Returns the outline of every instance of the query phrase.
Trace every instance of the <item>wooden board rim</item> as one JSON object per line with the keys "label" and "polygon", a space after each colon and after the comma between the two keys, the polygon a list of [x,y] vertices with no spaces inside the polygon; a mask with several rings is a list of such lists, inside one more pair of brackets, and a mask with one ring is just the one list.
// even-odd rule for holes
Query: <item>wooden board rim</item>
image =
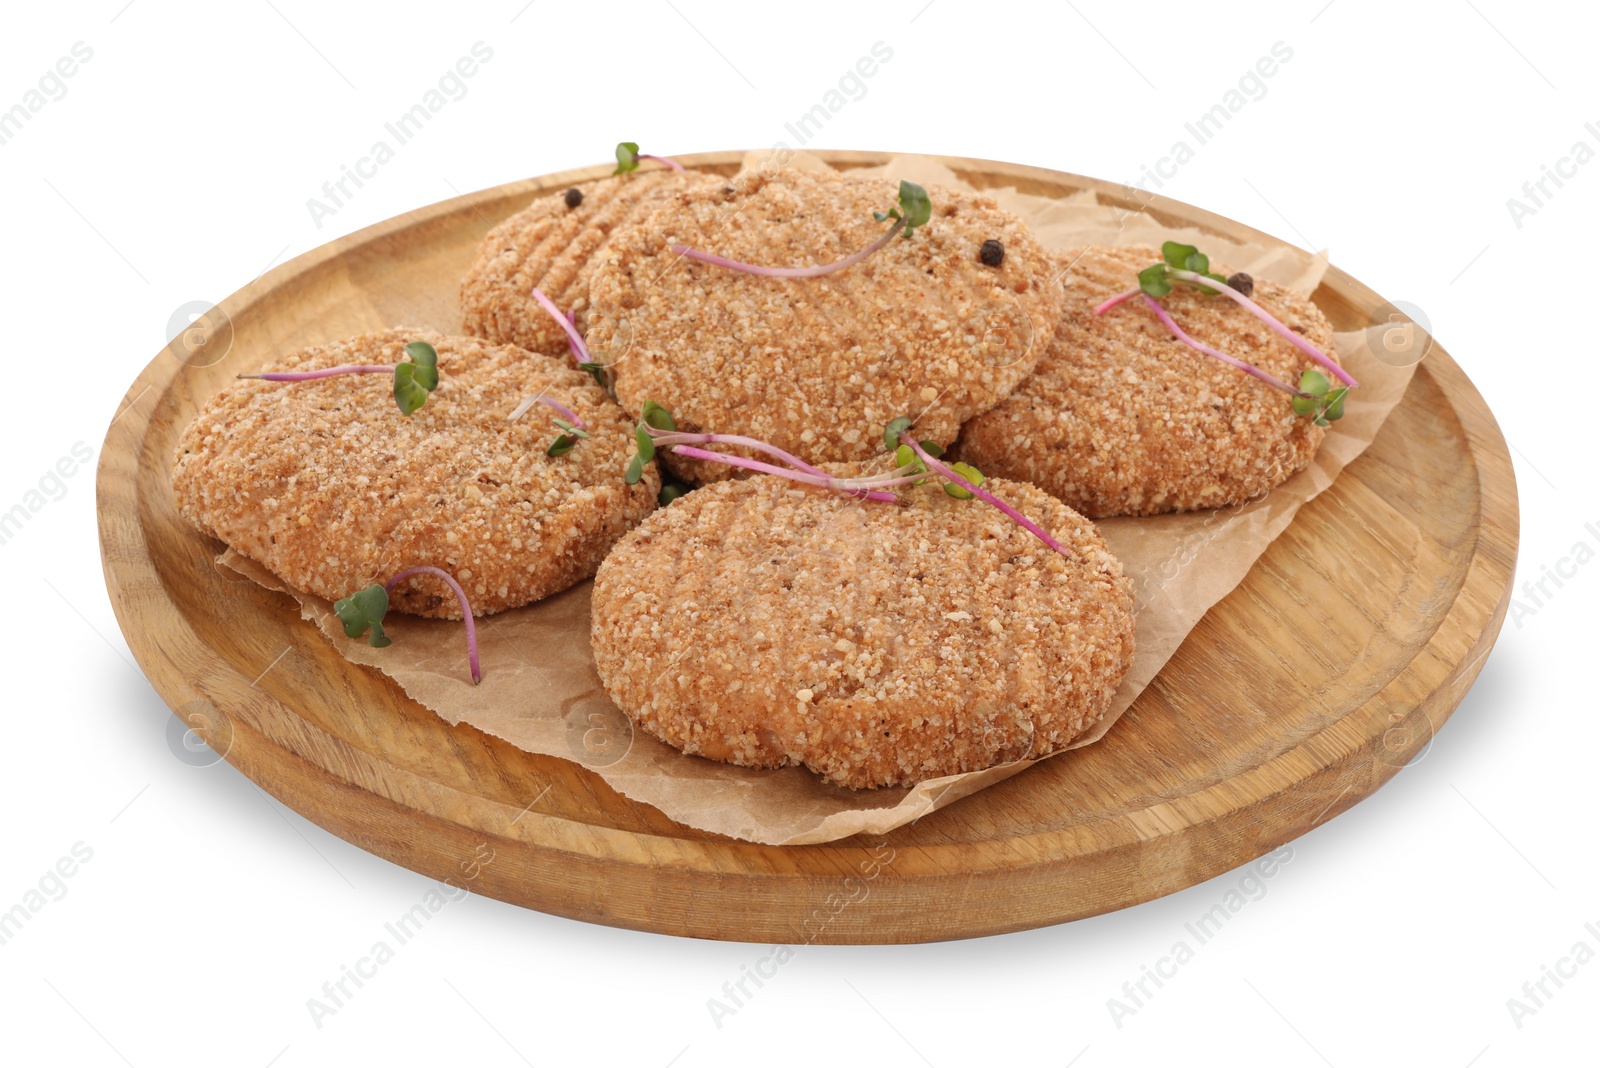
{"label": "wooden board rim", "polygon": [[[189,684],[228,713],[236,736],[228,759],[288,805],[357,845],[439,878],[456,870],[455,858],[414,857],[379,831],[386,821],[416,815],[401,799],[408,793],[448,792],[442,804],[471,816],[450,832],[592,870],[591,879],[627,872],[658,882],[738,874],[744,894],[771,880],[791,884],[797,877],[793,865],[748,862],[774,848],[727,840],[693,841],[593,825],[533,812],[514,825],[515,809],[384,764],[336,736],[294,740],[256,728],[296,720],[293,710],[250,686],[251,681],[225,665],[219,675]],[[1470,447],[1484,512],[1470,564],[1445,618],[1476,638],[1466,649],[1438,648],[1442,624],[1408,667],[1372,696],[1425,685],[1418,702],[1437,731],[1479,671],[1509,606],[1517,533],[1515,482],[1505,444],[1491,415],[1460,367],[1436,343],[1422,369],[1450,396]],[[1249,821],[1250,809],[1307,781],[1296,769],[1309,760],[1321,774],[1349,771],[1367,758],[1368,782],[1349,790],[1318,818],[1326,820],[1376,790],[1398,767],[1371,759],[1375,738],[1357,731],[1353,714],[1308,737],[1242,776],[1261,783],[1246,804],[1232,804],[1234,778],[1133,814],[1120,841],[1096,843],[1102,861],[1116,850],[1143,850],[1209,826],[1248,838],[1247,849],[1219,855],[1168,886],[1156,879],[1142,892],[1077,913],[972,915],[928,929],[925,938],[949,938],[1011,930],[1088,915],[1173,891],[1230,868],[1308,829],[1286,823],[1263,835],[1225,827],[1231,820]],[[187,700],[174,649],[204,650],[208,644],[179,616],[161,621],[166,631],[152,632],[145,603],[131,592],[160,578],[145,566],[145,532],[120,498],[117,484],[128,485],[149,421],[136,402],[148,389],[159,389],[182,367],[162,352],[140,373],[107,435],[96,480],[103,562],[114,611],[141,666],[168,705],[180,709]],[[364,246],[509,196],[593,180],[611,169],[598,165],[456,197],[364,228],[278,266],[219,305],[232,316],[279,287]],[[569,893],[529,900],[516,886],[485,885],[476,889],[562,914],[621,925],[710,937],[793,940],[793,915],[728,931],[687,907],[678,917],[633,915],[613,902],[589,908]],[[980,877],[1069,874],[1085,831],[1071,827],[1010,838]],[[972,875],[944,862],[961,846],[917,845],[913,856],[897,859],[891,897],[909,898],[908,885],[968,883]],[[290,785],[327,766],[308,759],[306,752],[339,753],[343,787],[356,792],[357,811],[335,820]],[[1125,191],[1111,183],[1019,165],[947,156],[944,161],[959,172],[1091,189],[1115,202]],[[1209,212],[1156,196],[1149,207],[1155,215],[1188,221],[1226,236],[1275,239]],[[850,840],[800,848],[818,870],[849,873],[868,847]],[[1368,309],[1383,303],[1377,293],[1335,269],[1326,283]],[[871,941],[872,924],[863,920],[831,925],[822,941]],[[682,158],[688,166],[731,169],[744,153],[713,153]],[[846,167],[886,161],[889,153],[829,152],[823,158]],[[1203,810],[1202,798],[1226,802],[1197,823],[1185,810]],[[380,793],[354,781],[360,769],[369,783],[387,779],[393,791]],[[703,879],[690,893],[710,892]]]}

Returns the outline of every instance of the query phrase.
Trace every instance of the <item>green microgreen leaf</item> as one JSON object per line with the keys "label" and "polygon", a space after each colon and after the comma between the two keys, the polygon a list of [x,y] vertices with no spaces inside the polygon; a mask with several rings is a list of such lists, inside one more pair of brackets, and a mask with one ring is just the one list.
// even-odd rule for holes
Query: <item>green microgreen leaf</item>
{"label": "green microgreen leaf", "polygon": [[431,391],[437,388],[439,380],[437,367],[438,355],[434,346],[425,342],[411,342],[406,344],[405,351],[415,366],[414,380],[425,389]]}
{"label": "green microgreen leaf", "polygon": [[657,430],[671,432],[676,430],[676,424],[671,412],[668,408],[652,400],[644,400],[641,406],[641,423]]}
{"label": "green microgreen leaf", "polygon": [[605,365],[599,363],[581,362],[576,365],[582,370],[590,374],[597,384],[603,387],[607,386]]}
{"label": "green microgreen leaf", "polygon": [[556,437],[547,450],[547,456],[554,457],[562,456],[572,451],[577,443],[577,439],[564,433]]}
{"label": "green microgreen leaf", "polygon": [[893,219],[899,219],[901,216],[898,210],[891,209],[889,212],[873,211],[873,218],[878,222],[884,222]]}
{"label": "green microgreen leaf", "polygon": [[1163,242],[1161,250],[1164,262],[1172,267],[1180,269],[1195,269],[1190,267],[1191,257],[1201,255],[1194,246],[1171,241]]}
{"label": "green microgreen leaf", "polygon": [[410,362],[397,362],[394,371],[394,394],[396,402],[403,414],[409,416],[425,405],[430,392],[438,387],[439,375],[437,364],[437,352],[431,344],[424,342],[410,342],[404,347]]}
{"label": "green microgreen leaf", "polygon": [[1329,379],[1318,370],[1309,369],[1304,372],[1300,381],[1300,394],[1292,399],[1292,408],[1297,415],[1312,418],[1316,426],[1326,427],[1343,416],[1348,387],[1332,388]]}
{"label": "green microgreen leaf", "polygon": [[1325,396],[1324,400],[1326,404],[1325,413],[1326,420],[1335,421],[1343,417],[1346,397],[1349,391],[1349,387],[1339,387]]}
{"label": "green microgreen leaf", "polygon": [[1316,369],[1308,369],[1303,374],[1299,384],[1300,391],[1313,397],[1322,397],[1328,392],[1330,385],[1329,379]]}
{"label": "green microgreen leaf", "polygon": [[630,461],[626,473],[626,482],[630,485],[637,484],[643,477],[644,467],[656,457],[656,443],[650,431],[675,432],[677,428],[671,412],[666,406],[649,399],[642,401],[639,422],[635,429],[637,451]]}
{"label": "green microgreen leaf", "polygon": [[942,457],[945,450],[942,446],[935,442],[927,440],[924,440],[919,442],[924,451],[936,459]]}
{"label": "green microgreen leaf", "polygon": [[910,429],[913,424],[911,419],[906,417],[898,417],[889,423],[885,429],[883,439],[887,450],[897,450],[900,445],[900,434]]}
{"label": "green microgreen leaf", "polygon": [[382,621],[388,609],[389,603],[388,593],[381,584],[375,584],[337,601],[333,604],[335,612],[340,619],[347,637],[357,638],[370,629],[369,645],[376,648],[384,648],[392,643],[382,630]]}
{"label": "green microgreen leaf", "polygon": [[[928,469],[909,444],[901,444],[895,449],[894,454],[897,469],[911,468],[910,474],[928,474]],[[922,485],[924,480],[919,480],[912,485]]]}
{"label": "green microgreen leaf", "polygon": [[1167,264],[1161,263],[1150,266],[1139,272],[1138,277],[1141,290],[1147,295],[1157,298],[1166,296],[1172,291],[1172,284],[1168,276],[1169,268]]}
{"label": "green microgreen leaf", "polygon": [[578,439],[586,439],[591,436],[587,431],[583,430],[560,418],[554,418],[553,422],[568,435]]}
{"label": "green microgreen leaf", "polygon": [[619,175],[636,170],[639,165],[638,157],[639,145],[633,142],[619,142],[616,147],[615,153],[618,165],[612,174]]}
{"label": "green microgreen leaf", "polygon": [[902,179],[899,186],[898,201],[899,211],[903,216],[905,224],[903,236],[909,238],[913,230],[929,222],[932,210],[930,197],[924,187]]}
{"label": "green microgreen leaf", "polygon": [[401,363],[396,365],[394,372],[394,397],[403,415],[410,416],[427,402],[429,390],[415,380],[417,365],[409,363]]}
{"label": "green microgreen leaf", "polygon": [[673,501],[690,492],[691,487],[681,482],[669,480],[664,482],[658,494],[658,503],[663,507],[670,505]]}
{"label": "green microgreen leaf", "polygon": [[[976,468],[963,462],[958,461],[950,465],[952,470],[974,486],[981,486],[985,480],[983,474]],[[965,488],[954,483],[946,482],[943,486],[945,494],[957,499],[972,499],[975,495]]]}

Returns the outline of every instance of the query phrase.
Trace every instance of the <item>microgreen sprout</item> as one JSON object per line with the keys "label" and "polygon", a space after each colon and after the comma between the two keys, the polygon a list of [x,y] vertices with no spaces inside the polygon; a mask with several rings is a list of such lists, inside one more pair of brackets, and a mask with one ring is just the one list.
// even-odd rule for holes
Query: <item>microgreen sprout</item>
{"label": "microgreen sprout", "polygon": [[357,638],[370,629],[369,645],[376,648],[388,647],[393,642],[382,630],[382,621],[390,605],[390,595],[400,582],[422,575],[432,575],[442,579],[456,596],[463,618],[471,677],[475,685],[482,680],[473,614],[466,593],[452,575],[437,567],[424,565],[404,569],[382,584],[374,584],[334,603],[335,612],[342,622],[345,634],[351,638]]}
{"label": "microgreen sprout", "polygon": [[409,416],[425,404],[429,394],[439,386],[438,353],[431,344],[424,342],[410,342],[404,348],[411,360],[389,365],[344,365],[307,372],[273,372],[250,375],[240,374],[237,378],[281,382],[303,382],[350,374],[392,373],[394,380],[394,397],[402,413]]}
{"label": "microgreen sprout", "polygon": [[[1100,316],[1129,299],[1140,296],[1178,340],[1200,352],[1213,357],[1293,396],[1293,409],[1297,415],[1312,418],[1317,425],[1325,426],[1342,416],[1346,392],[1359,384],[1334,360],[1252,300],[1253,278],[1242,271],[1226,277],[1210,270],[1209,258],[1190,245],[1169,241],[1162,245],[1163,260],[1138,272],[1139,287],[1110,297],[1092,310]],[[1187,335],[1156,300],[1171,293],[1176,284],[1192,286],[1206,296],[1225,295],[1326,370],[1341,383],[1341,389],[1331,389],[1327,376],[1317,372],[1314,380],[1304,375],[1299,389],[1246,362],[1227,355]],[[1306,388],[1308,380],[1313,387],[1320,381],[1321,391]]]}
{"label": "microgreen sprout", "polygon": [[[1070,552],[1034,522],[982,487],[986,479],[974,466],[961,462],[946,464],[939,459],[945,451],[937,442],[919,441],[911,434],[912,420],[900,416],[886,427],[883,436],[885,447],[894,453],[896,469],[882,474],[849,478],[838,478],[768,443],[740,435],[694,434],[678,431],[670,411],[655,401],[645,401],[636,433],[639,447],[627,470],[626,481],[635,485],[642,477],[644,467],[663,447],[687,458],[720,463],[882,503],[896,503],[899,498],[889,490],[902,485],[920,485],[932,476],[941,479],[944,492],[956,500],[980,499],[1001,511],[1058,553],[1070,557]],[[736,446],[763,453],[788,465],[782,466],[739,455],[708,449],[704,445]],[[659,499],[664,506],[688,490],[675,490],[669,495],[665,485]]]}
{"label": "microgreen sprout", "polygon": [[397,364],[394,370],[394,397],[403,414],[410,415],[425,404],[431,391],[437,388],[439,380],[437,364],[437,353],[433,346],[424,342],[410,342],[404,348],[411,361]]}
{"label": "microgreen sprout", "polygon": [[561,456],[571,451],[579,440],[591,437],[583,420],[569,407],[543,394],[526,397],[508,416],[508,421],[515,421],[520,418],[536,404],[543,404],[555,413],[551,421],[562,431],[547,448],[547,455],[553,457]]}
{"label": "microgreen sprout", "polygon": [[1168,295],[1176,282],[1193,286],[1206,295],[1223,295],[1234,301],[1297,349],[1327,370],[1346,387],[1354,387],[1359,384],[1329,356],[1285,325],[1251,298],[1248,291],[1253,290],[1253,280],[1247,275],[1237,274],[1231,279],[1210,271],[1209,259],[1192,246],[1169,241],[1162,245],[1163,261],[1139,271],[1139,287],[1112,297],[1095,307],[1094,314],[1100,315],[1121,303],[1142,293],[1149,297],[1158,298]]}
{"label": "microgreen sprout", "polygon": [[[642,479],[645,465],[654,460],[659,450],[669,448],[687,458],[706,460],[787,478],[810,485],[839,489],[875,500],[891,501],[895,498],[889,493],[853,489],[851,484],[857,480],[837,478],[786,451],[756,439],[740,435],[690,433],[679,431],[670,410],[652,399],[642,403],[640,421],[636,429],[637,451],[630,461],[625,474],[626,484],[633,485]],[[782,467],[759,460],[702,448],[706,445],[738,446],[772,456],[788,466]]]}
{"label": "microgreen sprout", "polygon": [[1195,350],[1228,364],[1292,396],[1292,406],[1296,415],[1312,418],[1316,425],[1326,427],[1343,416],[1345,397],[1350,389],[1346,385],[1332,390],[1327,377],[1313,369],[1307,369],[1302,376],[1299,389],[1248,362],[1237,359],[1197,340],[1181,329],[1164,308],[1147,294],[1141,295],[1154,313],[1177,339]]}
{"label": "microgreen sprout", "polygon": [[336,614],[340,619],[347,637],[358,638],[370,630],[369,643],[374,648],[388,647],[393,641],[383,632],[382,621],[389,607],[388,592],[382,584],[374,584],[345,598],[335,601],[334,608]]}
{"label": "microgreen sprout", "polygon": [[632,142],[619,142],[616,147],[615,153],[617,161],[617,166],[613,173],[614,176],[638,170],[640,160],[654,160],[663,164],[673,171],[684,172],[682,165],[669,157],[651,155],[639,153],[639,144]]}
{"label": "microgreen sprout", "polygon": [[551,457],[559,457],[571,451],[577,444],[579,440],[590,438],[589,433],[582,428],[581,422],[576,424],[559,418],[553,418],[553,423],[564,432],[554,439],[547,450],[547,455]]}
{"label": "microgreen sprout", "polygon": [[917,184],[902,180],[899,187],[896,207],[886,212],[873,212],[873,218],[879,222],[894,220],[899,224],[904,224],[904,237],[908,239],[917,227],[927,224],[931,217],[931,200],[925,189]]}
{"label": "microgreen sprout", "polygon": [[873,212],[873,218],[879,222],[894,220],[889,229],[861,250],[831,264],[803,267],[770,267],[745,263],[695,249],[682,244],[672,244],[674,254],[709,264],[765,277],[784,278],[807,278],[823,276],[855,265],[890,243],[897,234],[909,238],[915,229],[928,223],[932,212],[931,201],[924,187],[902,180],[900,184],[896,207],[886,212]]}
{"label": "microgreen sprout", "polygon": [[[1070,558],[1071,553],[1047,532],[1007,503],[981,487],[983,476],[968,464],[946,465],[921,446],[909,432],[902,430],[899,436],[901,442],[910,447],[926,467],[946,480],[945,491],[954,497],[965,499],[975,497],[994,507],[1038,538],[1045,544],[1063,556]],[[960,493],[950,492],[956,488]]]}

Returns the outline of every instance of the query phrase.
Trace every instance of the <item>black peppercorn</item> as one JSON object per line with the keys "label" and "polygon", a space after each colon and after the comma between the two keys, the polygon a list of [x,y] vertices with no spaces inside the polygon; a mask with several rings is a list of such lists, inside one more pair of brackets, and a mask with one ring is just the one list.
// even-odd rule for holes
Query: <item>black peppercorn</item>
{"label": "black peppercorn", "polygon": [[567,190],[564,195],[564,199],[566,206],[570,209],[578,207],[583,202],[583,195],[582,191],[574,187]]}
{"label": "black peppercorn", "polygon": [[1247,297],[1253,295],[1253,278],[1246,272],[1237,272],[1229,277],[1226,283],[1229,287]]}
{"label": "black peppercorn", "polygon": [[979,259],[985,266],[997,267],[1002,264],[1005,254],[1003,243],[996,239],[987,239],[982,244],[979,251]]}

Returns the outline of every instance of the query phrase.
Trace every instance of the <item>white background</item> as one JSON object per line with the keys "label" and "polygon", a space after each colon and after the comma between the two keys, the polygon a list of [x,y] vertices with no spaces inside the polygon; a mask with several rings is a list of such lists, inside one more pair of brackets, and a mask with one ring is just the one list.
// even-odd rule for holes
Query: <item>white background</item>
{"label": "white background", "polygon": [[[193,300],[218,301],[268,268],[341,234],[457,193],[605,159],[621,138],[665,154],[771,145],[879,40],[894,53],[815,143],[991,157],[1124,180],[1156,160],[1278,40],[1294,57],[1163,191],[1317,249],[1389,297],[1417,304],[1489,401],[1513,449],[1523,509],[1519,585],[1600,539],[1593,442],[1593,269],[1600,163],[1586,164],[1518,227],[1506,203],[1582,140],[1600,149],[1592,66],[1600,19],[1577,4],[1283,0],[1277,3],[962,5],[955,0],[769,5],[659,0],[611,10],[569,0],[363,5],[101,0],[9,6],[0,45],[0,109],[15,103],[80,40],[94,55],[0,152],[6,352],[0,510],[11,508],[80,440],[95,452],[132,379],[165,342],[172,311]],[[132,663],[107,601],[97,557],[92,469],[82,469],[0,552],[10,583],[0,911],[18,902],[78,842],[93,855],[0,954],[0,1057],[9,1063],[280,1066],[349,1063],[724,1065],[764,1063],[1055,1064],[1501,1065],[1593,1063],[1600,962],[1585,963],[1532,1014],[1515,1020],[1506,1003],[1583,941],[1600,952],[1600,867],[1594,847],[1596,593],[1600,566],[1587,562],[1508,624],[1478,683],[1424,757],[1371,799],[1300,839],[1269,887],[1120,1027],[1107,1006],[1242,877],[1241,871],[1120,914],[1005,937],[909,948],[803,948],[746,1008],[715,1026],[705,1004],[772,947],[696,942],[584,925],[472,896],[450,906],[319,1029],[306,1003],[428,890],[428,880],[351,847],[274,802],[229,766],[189,768],[167,748],[168,712]],[[479,40],[494,56],[430,125],[319,230],[305,206]]]}

